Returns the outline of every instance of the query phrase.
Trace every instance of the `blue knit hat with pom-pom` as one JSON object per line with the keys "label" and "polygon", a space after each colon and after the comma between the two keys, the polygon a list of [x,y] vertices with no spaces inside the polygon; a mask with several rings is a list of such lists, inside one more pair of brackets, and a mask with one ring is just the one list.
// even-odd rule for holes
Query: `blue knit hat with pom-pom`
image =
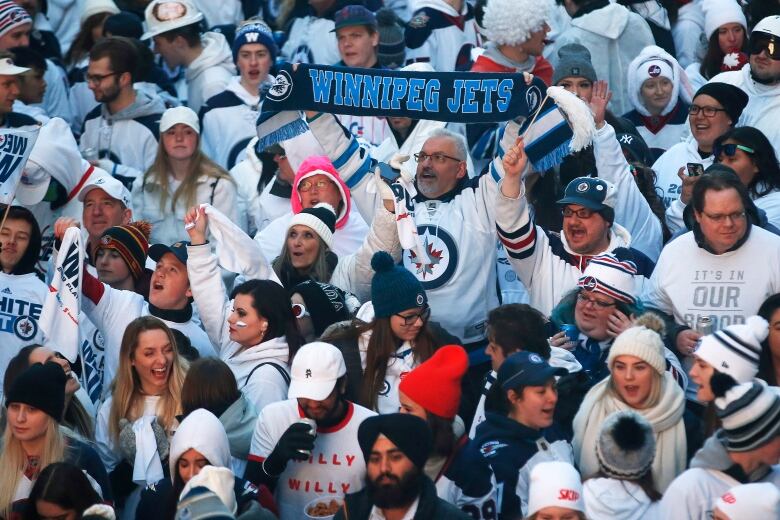
{"label": "blue knit hat with pom-pom", "polygon": [[421,308],[427,305],[427,296],[421,284],[414,275],[403,267],[395,265],[392,256],[382,250],[373,255],[371,265],[375,272],[372,282],[371,294],[375,317],[380,318],[388,317],[409,309]]}

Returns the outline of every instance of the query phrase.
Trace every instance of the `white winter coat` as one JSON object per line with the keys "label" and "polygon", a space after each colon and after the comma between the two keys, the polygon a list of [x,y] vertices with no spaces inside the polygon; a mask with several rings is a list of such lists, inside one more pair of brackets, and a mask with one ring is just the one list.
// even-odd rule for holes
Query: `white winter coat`
{"label": "white winter coat", "polygon": [[652,502],[642,489],[634,482],[609,478],[590,478],[583,483],[583,496],[585,503],[585,512],[588,519],[593,520],[661,520],[660,511],[660,502]]}
{"label": "white winter coat", "polygon": [[185,76],[187,83],[187,105],[197,113],[206,100],[223,91],[230,80],[236,73],[231,48],[223,34],[212,32],[206,32],[202,37],[203,52],[187,67]]}

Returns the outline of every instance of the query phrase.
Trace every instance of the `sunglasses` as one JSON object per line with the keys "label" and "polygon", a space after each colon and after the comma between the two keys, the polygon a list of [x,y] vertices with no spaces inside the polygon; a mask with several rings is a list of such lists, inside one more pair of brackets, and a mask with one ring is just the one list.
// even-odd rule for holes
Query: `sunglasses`
{"label": "sunglasses", "polygon": [[757,36],[750,38],[749,47],[749,51],[751,55],[761,54],[765,49],[768,56],[773,60],[780,61],[780,47],[779,43],[775,37]]}
{"label": "sunglasses", "polygon": [[714,151],[715,153],[715,157],[719,157],[721,154],[730,157],[734,157],[737,150],[741,150],[746,153],[751,154],[755,154],[755,150],[749,147],[738,144],[730,143],[716,146]]}
{"label": "sunglasses", "polygon": [[304,305],[296,303],[292,304],[292,308],[293,314],[296,319],[300,319],[304,317],[311,316]]}

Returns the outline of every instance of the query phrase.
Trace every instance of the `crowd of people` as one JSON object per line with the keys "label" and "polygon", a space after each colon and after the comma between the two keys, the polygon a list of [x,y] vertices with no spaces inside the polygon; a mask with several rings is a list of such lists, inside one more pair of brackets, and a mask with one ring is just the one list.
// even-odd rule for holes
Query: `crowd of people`
{"label": "crowd of people", "polygon": [[[716,520],[780,519],[780,5],[772,0],[0,0],[0,152],[8,153],[11,133],[34,129],[38,134],[9,205],[0,205],[0,519],[241,519]],[[387,74],[397,70],[435,78],[506,74],[527,101],[538,84],[563,89],[584,110],[593,133],[587,146],[540,168],[525,139],[537,116],[494,123],[414,118],[401,109],[387,116],[301,110],[294,122],[303,130],[269,145],[259,123],[265,100],[277,97],[295,64]],[[84,261],[79,274],[78,344],[50,331],[47,303],[70,237],[80,235]]]}

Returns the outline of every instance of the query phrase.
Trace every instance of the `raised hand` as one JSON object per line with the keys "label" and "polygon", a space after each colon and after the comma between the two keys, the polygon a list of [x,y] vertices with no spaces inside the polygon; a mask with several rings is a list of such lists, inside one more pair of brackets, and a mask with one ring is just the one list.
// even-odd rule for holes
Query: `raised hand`
{"label": "raised hand", "polygon": [[201,245],[206,243],[206,233],[208,225],[208,218],[203,208],[199,206],[195,206],[190,208],[184,218],[185,228],[190,237],[190,241],[192,245]]}
{"label": "raised hand", "polygon": [[594,115],[594,120],[598,129],[602,128],[605,122],[606,108],[612,96],[612,93],[609,89],[607,81],[599,80],[594,83],[592,97],[590,103],[591,109]]}

